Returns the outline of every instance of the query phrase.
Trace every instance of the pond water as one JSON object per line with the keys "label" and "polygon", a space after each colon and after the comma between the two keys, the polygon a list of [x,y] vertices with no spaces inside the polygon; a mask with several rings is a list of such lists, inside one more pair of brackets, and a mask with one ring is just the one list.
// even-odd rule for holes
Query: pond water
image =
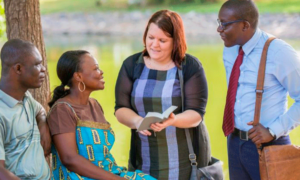
{"label": "pond water", "polygon": [[[52,91],[59,84],[59,80],[56,75],[56,64],[58,59],[62,53],[68,50],[84,49],[90,51],[93,56],[98,60],[100,68],[104,71],[105,90],[95,92],[91,95],[98,100],[104,109],[106,119],[111,123],[116,135],[116,140],[115,145],[112,150],[114,156],[119,165],[127,166],[129,150],[130,132],[128,128],[118,122],[114,115],[114,105],[115,101],[114,94],[114,90],[117,76],[122,63],[125,58],[143,49],[142,36],[133,38],[131,37],[115,37],[93,36],[78,36],[45,37],[49,73],[50,77],[50,86]],[[208,40],[204,40],[200,38],[191,37],[187,39],[188,43],[188,53],[197,57],[203,65],[207,78],[209,91],[209,95],[205,120],[210,135],[212,155],[220,159],[224,162],[224,175],[228,180],[228,169],[226,139],[223,134],[222,129],[222,119],[227,89],[226,85],[225,72],[222,60],[222,51],[223,45],[222,41],[218,39]],[[294,144],[300,145],[300,127],[291,132],[291,137]],[[300,53],[300,40],[287,40],[296,50]],[[290,99],[289,105],[293,102]]]}

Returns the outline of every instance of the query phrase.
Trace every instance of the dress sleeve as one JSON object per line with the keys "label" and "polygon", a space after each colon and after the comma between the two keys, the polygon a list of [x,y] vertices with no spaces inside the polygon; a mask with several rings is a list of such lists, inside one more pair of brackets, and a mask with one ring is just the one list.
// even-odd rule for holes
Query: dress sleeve
{"label": "dress sleeve", "polygon": [[95,104],[94,107],[95,105],[99,107],[101,112],[104,114],[104,111],[102,107],[98,101],[96,99],[92,98],[91,98],[93,102],[94,100],[93,104]]}
{"label": "dress sleeve", "polygon": [[125,60],[119,72],[115,88],[115,100],[116,98],[115,105],[115,111],[116,111],[120,108],[124,107],[132,109],[131,103],[131,95],[133,83],[132,72],[133,74],[133,65],[127,60]]}
{"label": "dress sleeve", "polygon": [[205,113],[206,105],[207,104],[208,92],[207,82],[204,70],[201,63],[200,63],[198,59],[192,56],[188,55],[187,54],[186,64],[186,68],[184,72],[184,77],[185,81],[184,85],[185,105],[185,110],[194,110],[200,114],[202,118]]}
{"label": "dress sleeve", "polygon": [[77,121],[75,116],[74,113],[69,106],[63,103],[59,104],[56,105],[56,106],[52,108],[48,115],[47,120],[50,130],[52,136],[58,134],[74,132],[76,131],[76,125]]}

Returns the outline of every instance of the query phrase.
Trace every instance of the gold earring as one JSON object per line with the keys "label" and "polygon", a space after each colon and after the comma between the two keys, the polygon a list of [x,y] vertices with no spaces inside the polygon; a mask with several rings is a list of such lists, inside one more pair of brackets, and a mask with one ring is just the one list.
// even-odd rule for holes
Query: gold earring
{"label": "gold earring", "polygon": [[[84,92],[86,87],[84,82],[82,81],[78,83],[78,88],[80,92]],[[82,83],[83,85],[83,90],[80,88],[80,84]]]}

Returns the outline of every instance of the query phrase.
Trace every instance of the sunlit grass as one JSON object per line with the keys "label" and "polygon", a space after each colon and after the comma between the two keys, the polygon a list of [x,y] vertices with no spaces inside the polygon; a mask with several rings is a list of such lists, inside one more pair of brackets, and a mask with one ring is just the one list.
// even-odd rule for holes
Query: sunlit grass
{"label": "sunlit grass", "polygon": [[[180,3],[173,5],[149,5],[144,7],[136,6],[132,6],[128,5],[127,0],[111,0],[101,4],[100,6],[96,3],[101,1],[91,0],[41,0],[41,13],[44,14],[54,13],[61,12],[95,12],[118,11],[137,11],[135,10],[144,11],[150,11],[154,12],[160,9],[168,9],[183,13],[192,11],[202,13],[217,13],[221,5],[225,1],[221,1],[217,3],[206,3],[202,4],[198,3]],[[256,2],[260,12],[263,13],[300,13],[300,0],[258,0]]]}
{"label": "sunlit grass", "polygon": [[298,0],[271,0],[273,1],[270,0],[266,1],[261,1],[257,3],[259,11],[262,13],[274,13],[278,12],[285,13],[299,13],[300,11],[300,1]]}
{"label": "sunlit grass", "polygon": [[42,0],[40,1],[40,5],[41,13],[44,14],[54,13],[61,12],[91,12],[112,11],[119,11],[127,9],[126,1],[125,0],[121,0],[115,1],[117,0],[111,1],[111,0],[104,4],[99,4],[99,5],[96,3],[101,1],[91,0],[58,0],[60,1],[54,0]]}
{"label": "sunlit grass", "polygon": [[1,41],[5,41],[6,39],[6,27],[5,22],[6,24],[5,16],[4,5],[4,1],[2,0],[0,0],[0,47],[1,45]]}

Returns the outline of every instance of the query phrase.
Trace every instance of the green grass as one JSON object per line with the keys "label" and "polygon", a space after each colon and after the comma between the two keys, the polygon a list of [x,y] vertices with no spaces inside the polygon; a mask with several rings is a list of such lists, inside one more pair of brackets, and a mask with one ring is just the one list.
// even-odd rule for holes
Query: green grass
{"label": "green grass", "polygon": [[121,10],[127,7],[121,6],[122,5],[124,5],[124,1],[120,0],[121,1],[120,5],[117,5],[112,3],[108,3],[104,6],[96,6],[96,1],[94,0],[40,0],[40,9],[42,14],[47,14],[61,12],[89,12],[108,11]]}
{"label": "green grass", "polygon": [[274,1],[269,0],[269,1],[258,2],[257,4],[258,8],[261,13],[275,13],[279,12],[284,13],[300,13],[300,1],[298,0],[272,0]]}
{"label": "green grass", "polygon": [[[5,41],[6,39],[5,33],[6,31],[6,27],[5,22],[6,24],[5,18],[4,5],[3,0],[0,0],[0,41]],[[1,42],[0,45],[1,47]]]}
{"label": "green grass", "polygon": [[[144,11],[150,11],[154,12],[160,9],[168,9],[183,13],[193,11],[201,13],[217,13],[220,7],[224,0],[217,3],[207,3],[203,4],[197,3],[181,3],[173,5],[153,5],[144,7],[132,6],[127,6],[127,0],[112,0],[108,1],[100,6],[96,6],[96,0],[40,0],[41,6],[41,14],[47,14],[61,12],[95,12],[118,11],[122,12],[131,11],[137,11],[135,10]],[[256,1],[258,8],[261,13],[300,13],[300,0],[260,0]]]}

